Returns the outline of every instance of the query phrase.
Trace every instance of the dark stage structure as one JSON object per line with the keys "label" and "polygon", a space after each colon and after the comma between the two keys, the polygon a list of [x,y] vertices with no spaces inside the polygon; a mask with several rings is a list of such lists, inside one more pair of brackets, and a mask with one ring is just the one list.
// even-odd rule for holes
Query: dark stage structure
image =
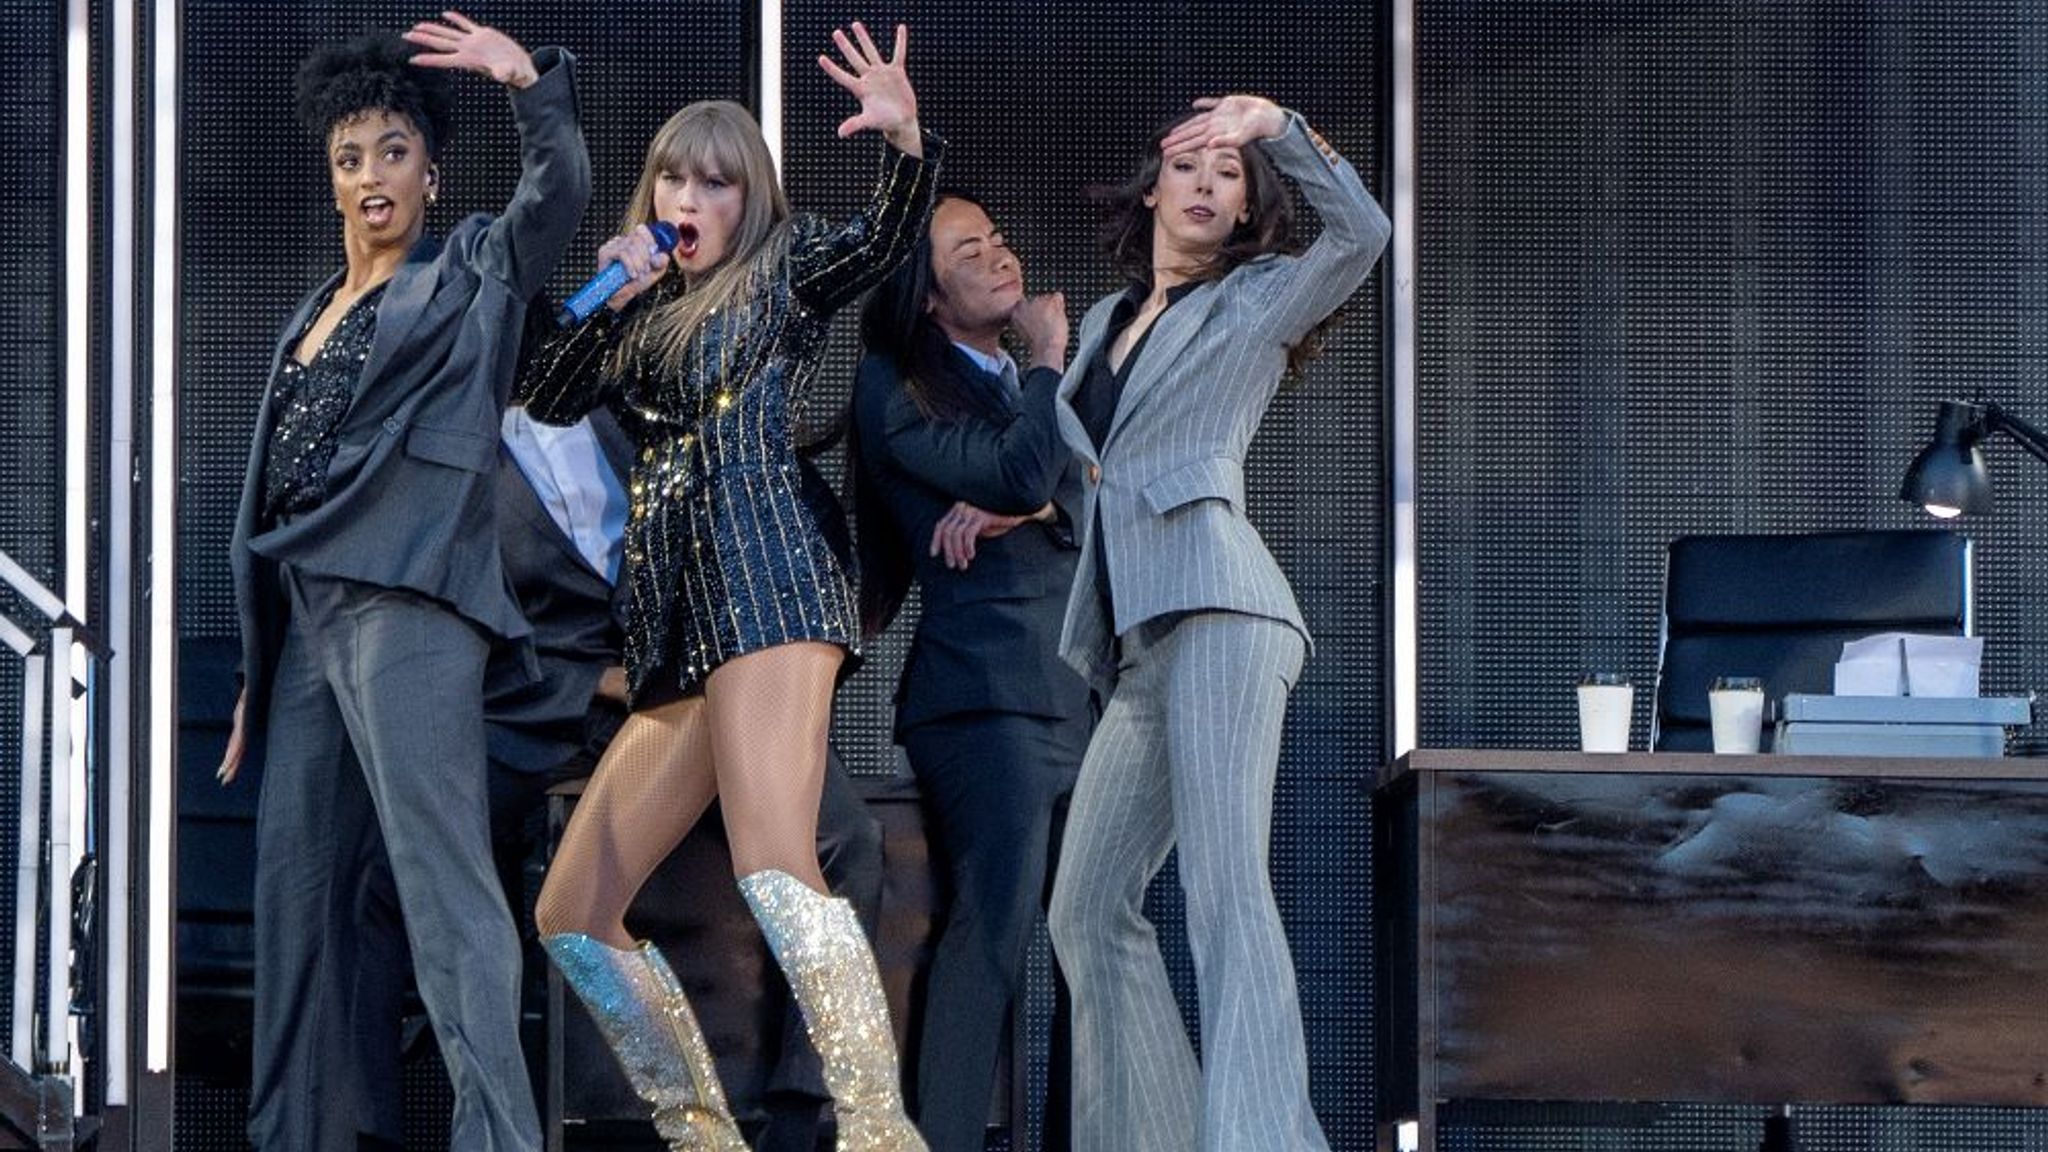
{"label": "dark stage structure", "polygon": [[[856,16],[875,29],[906,22],[922,120],[950,141],[946,178],[985,198],[1025,262],[1032,291],[1064,290],[1074,317],[1117,284],[1095,246],[1090,186],[1121,180],[1152,130],[1202,93],[1256,90],[1303,112],[1377,189],[1383,184],[1384,14],[1322,5],[896,4],[858,11],[806,2],[779,4],[779,42],[766,43],[759,4],[676,6],[682,44],[646,32],[662,18],[543,4],[504,4],[476,13],[531,44],[560,43],[578,54],[581,109],[594,167],[594,200],[556,289],[579,283],[598,244],[615,230],[649,136],[675,108],[695,98],[733,98],[761,111],[764,71],[780,72],[784,182],[795,208],[832,215],[860,205],[875,175],[876,143],[835,139],[845,97],[814,65],[833,28]],[[1252,514],[1293,579],[1319,646],[1295,696],[1276,809],[1274,872],[1300,975],[1317,1106],[1335,1141],[1356,1148],[1371,1143],[1371,960],[1369,780],[1384,743],[1385,479],[1384,277],[1377,275],[1353,300],[1327,354],[1270,418],[1249,466]],[[194,695],[181,709],[195,732],[218,733],[232,699],[225,653],[235,628],[225,549],[267,349],[299,293],[338,259],[320,155],[289,118],[290,71],[311,44],[368,26],[402,26],[418,13],[381,2],[296,5],[186,4],[183,19],[180,390],[183,463],[179,637]],[[465,80],[437,219],[499,206],[513,179],[511,121],[497,95]],[[898,771],[888,717],[911,620],[906,613],[840,694],[833,744],[851,771],[869,777]],[[207,1050],[180,1066],[180,1148],[236,1147],[243,1103],[235,1036],[209,1032]],[[202,754],[187,762],[183,882],[210,890],[219,873],[194,863],[246,857],[252,796],[221,797]],[[1050,952],[1041,932],[1032,963],[1022,1115],[1009,1133],[1012,1148],[1038,1148],[1051,995]],[[245,996],[245,888],[186,921],[222,951],[205,957],[207,996]],[[807,419],[826,428],[848,403],[857,342],[847,313]],[[1192,1026],[1193,984],[1170,861],[1152,901]],[[438,1084],[417,1076],[421,1147],[434,1146]],[[247,196],[250,170],[266,172],[264,195]]]}
{"label": "dark stage structure", "polygon": [[[841,22],[907,23],[923,121],[950,139],[947,179],[985,199],[1025,261],[1032,291],[1064,290],[1074,317],[1116,284],[1095,248],[1088,188],[1123,176],[1150,130],[1200,93],[1255,90],[1305,113],[1396,217],[1395,248],[1348,306],[1327,353],[1273,408],[1248,467],[1250,513],[1295,585],[1318,648],[1293,699],[1277,794],[1272,869],[1302,988],[1314,1102],[1336,1149],[1374,1148],[1382,1070],[1373,966],[1390,910],[1376,906],[1374,780],[1408,747],[1555,751],[1576,745],[1569,685],[1589,669],[1627,671],[1637,683],[1636,748],[1649,725],[1666,545],[1681,534],[1925,527],[1895,489],[1943,399],[1985,399],[2039,422],[2048,405],[2048,0],[1734,0],[1328,3],[1137,0],[650,3],[624,7],[498,0],[466,11],[521,38],[574,50],[596,191],[556,293],[578,282],[617,221],[652,130],[690,99],[738,99],[779,127],[784,182],[797,208],[837,215],[860,203],[878,145],[833,137],[846,101],[812,63]],[[291,71],[313,43],[432,14],[391,0],[0,1],[11,49],[0,119],[20,158],[1,175],[0,553],[60,598],[106,650],[80,649],[75,757],[25,769],[52,733],[23,721],[31,664],[0,652],[0,861],[43,861],[37,884],[0,884],[0,971],[0,1001],[35,1054],[0,1084],[0,1147],[240,1149],[246,1094],[253,781],[224,791],[212,780],[235,687],[228,531],[270,343],[296,300],[340,259],[321,155],[291,119]],[[1767,1138],[1764,1105],[1450,1101],[1438,1113],[1443,1148],[1472,1152],[1750,1149]],[[1977,542],[1977,632],[1987,637],[1985,693],[2023,693],[2048,679],[2048,471],[1994,443],[1997,510],[1957,525]],[[2048,1115],[2024,1108],[1800,1107],[1801,1148],[1980,1152],[2048,1148]],[[502,204],[514,181],[511,118],[498,94],[465,78],[433,228]],[[901,620],[841,693],[833,745],[870,786],[900,770],[887,719],[909,625]],[[996,1138],[1015,1151],[1043,1147],[1051,959],[1042,934],[1033,953],[1016,1111]],[[408,1146],[445,1143],[446,1087],[432,1053],[408,1066]],[[59,856],[22,850],[18,817],[75,780],[79,834]],[[1193,979],[1170,862],[1150,900],[1193,1029]],[[856,348],[849,314],[807,418],[823,430],[846,403]],[[60,891],[82,911],[69,945],[20,903]],[[14,586],[0,586],[0,616],[41,637],[52,621]]]}

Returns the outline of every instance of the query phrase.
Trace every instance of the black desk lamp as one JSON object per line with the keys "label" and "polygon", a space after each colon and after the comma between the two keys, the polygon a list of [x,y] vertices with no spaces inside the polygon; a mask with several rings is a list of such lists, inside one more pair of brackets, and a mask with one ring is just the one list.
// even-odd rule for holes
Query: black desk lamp
{"label": "black desk lamp", "polygon": [[1992,490],[1980,445],[1994,433],[2004,433],[2036,458],[2048,463],[2048,435],[1993,403],[1942,402],[1933,441],[1919,453],[1908,469],[1899,495],[1903,500],[1920,505],[1937,517],[1949,518],[1965,513],[1987,513],[1992,505]]}

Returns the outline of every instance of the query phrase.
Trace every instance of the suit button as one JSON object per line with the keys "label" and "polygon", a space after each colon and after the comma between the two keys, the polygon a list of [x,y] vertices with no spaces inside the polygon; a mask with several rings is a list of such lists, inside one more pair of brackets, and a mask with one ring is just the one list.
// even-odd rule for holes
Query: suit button
{"label": "suit button", "polygon": [[388,417],[381,423],[385,433],[395,436],[402,430],[403,424],[396,416]]}
{"label": "suit button", "polygon": [[1099,465],[1091,464],[1088,468],[1087,476],[1090,484],[1095,485],[1099,485],[1101,477],[1101,469]]}

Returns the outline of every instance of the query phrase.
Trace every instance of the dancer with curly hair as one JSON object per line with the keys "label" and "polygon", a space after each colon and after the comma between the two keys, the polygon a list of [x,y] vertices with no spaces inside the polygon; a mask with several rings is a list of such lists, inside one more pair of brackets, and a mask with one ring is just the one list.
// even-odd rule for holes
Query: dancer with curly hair
{"label": "dancer with curly hair", "polygon": [[[485,660],[491,644],[527,633],[500,566],[492,490],[500,421],[518,356],[524,306],[551,273],[577,226],[589,192],[589,167],[571,90],[572,58],[557,48],[530,53],[504,34],[450,12],[403,35],[375,34],[315,51],[298,73],[299,116],[323,149],[342,238],[343,268],[306,296],[277,340],[257,420],[231,550],[242,629],[244,685],[220,778],[234,780],[251,741],[267,741],[257,825],[255,1025],[249,1135],[258,1150],[348,1152],[358,1146],[350,1018],[356,852],[375,822],[387,847],[418,967],[418,984],[456,1092],[449,1147],[466,1152],[538,1152],[539,1128],[518,1040],[519,943],[493,867],[486,807]],[[469,217],[438,238],[426,228],[452,120],[447,69],[483,74],[507,88],[520,140],[520,184],[501,215]]]}

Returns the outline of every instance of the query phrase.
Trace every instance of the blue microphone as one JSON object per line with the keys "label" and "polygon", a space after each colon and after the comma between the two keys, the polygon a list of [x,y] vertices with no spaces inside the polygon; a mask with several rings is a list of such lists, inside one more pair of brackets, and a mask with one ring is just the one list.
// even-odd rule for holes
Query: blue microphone
{"label": "blue microphone", "polygon": [[[567,327],[586,321],[616,293],[634,278],[622,262],[614,260],[594,276],[565,302],[557,317],[558,326]],[[659,252],[669,253],[679,242],[679,231],[668,222],[656,220],[647,225]]]}

